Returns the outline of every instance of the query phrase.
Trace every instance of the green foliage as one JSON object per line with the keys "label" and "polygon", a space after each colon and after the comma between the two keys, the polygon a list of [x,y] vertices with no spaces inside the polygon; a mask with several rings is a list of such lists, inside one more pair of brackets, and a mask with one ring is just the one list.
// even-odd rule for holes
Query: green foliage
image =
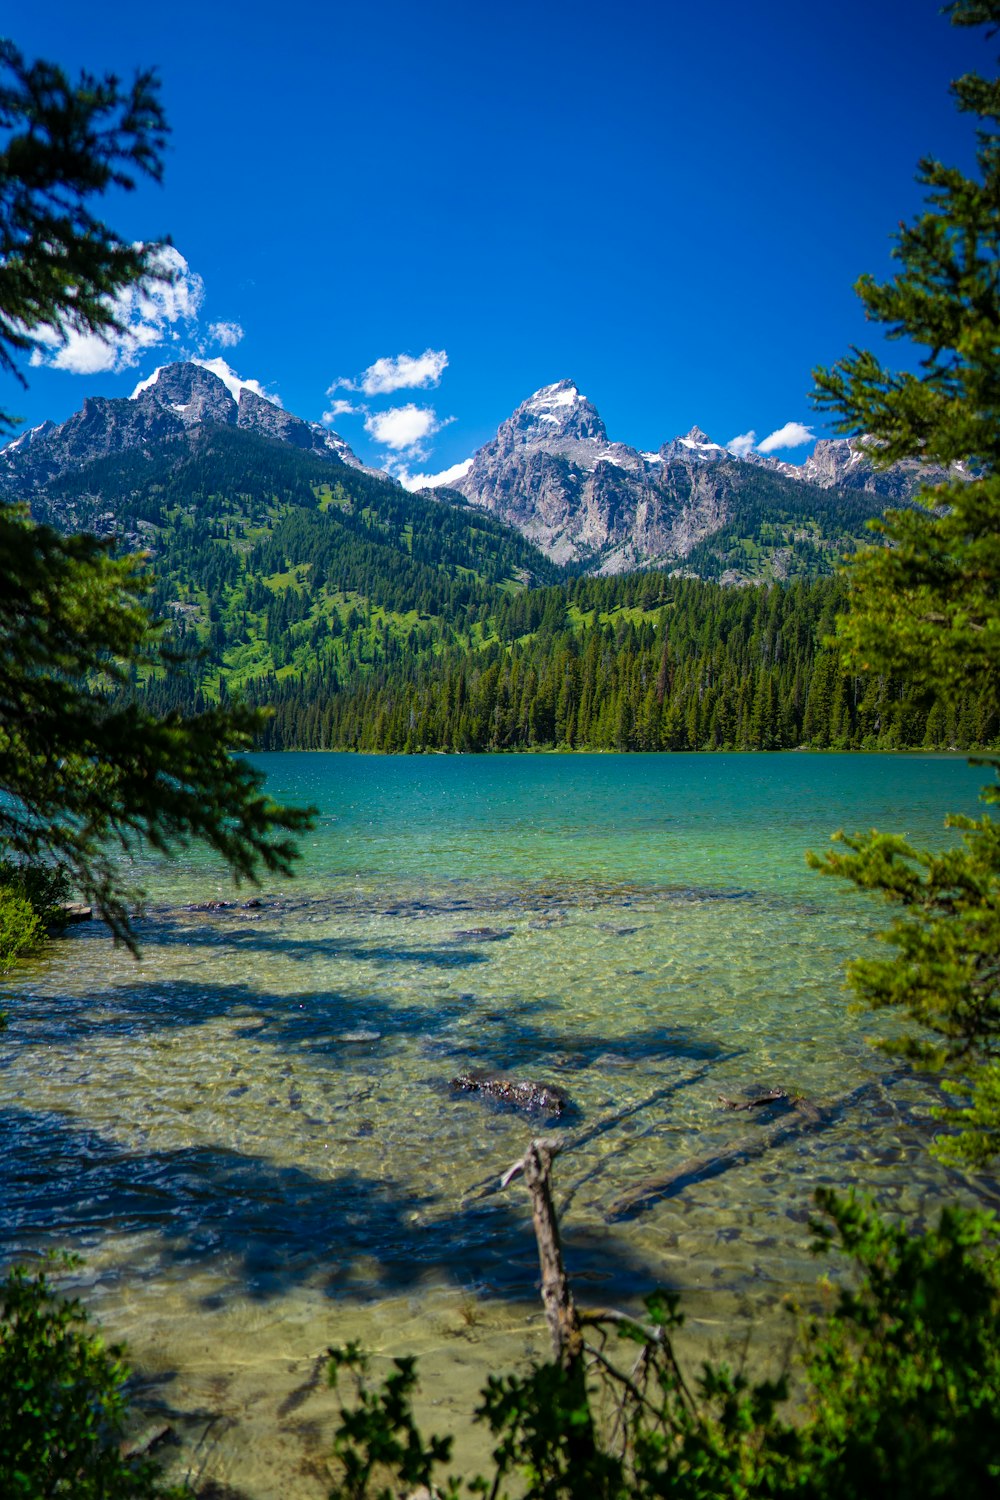
{"label": "green foliage", "polygon": [[[919,163],[918,181],[927,189],[927,209],[913,224],[901,227],[894,254],[902,269],[888,284],[864,274],[855,286],[870,320],[885,325],[887,337],[912,342],[920,353],[920,372],[889,372],[871,352],[855,350],[828,370],[816,371],[818,404],[838,413],[838,431],[872,433],[880,446],[870,455],[887,463],[912,456],[947,465],[960,460],[992,471],[1000,457],[1000,373],[996,345],[1000,235],[1000,139],[995,128],[1000,118],[1000,82],[973,74],[960,79],[952,86],[960,109],[978,116],[978,179],[927,157]],[[1000,5],[994,0],[960,0],[949,8],[956,24],[998,26]]]}
{"label": "green foliage", "polygon": [[59,908],[69,895],[69,877],[64,869],[49,865],[28,864],[5,860],[0,862],[0,973],[21,958],[35,951],[43,942],[48,928],[59,925],[62,914]]}
{"label": "green foliage", "polygon": [[8,1500],[135,1500],[180,1492],[161,1489],[154,1466],[145,1461],[134,1462],[123,1456],[121,1446],[127,1404],[124,1390],[128,1373],[117,1346],[107,1347],[89,1328],[86,1313],[78,1301],[59,1298],[44,1274],[32,1276],[16,1268],[0,1286],[0,1492]]}
{"label": "green foliage", "polygon": [[416,1361],[410,1357],[393,1360],[393,1372],[375,1389],[368,1380],[369,1360],[356,1342],[329,1349],[328,1383],[337,1390],[345,1373],[353,1378],[353,1406],[341,1401],[341,1419],[334,1438],[334,1455],[342,1474],[334,1494],[341,1500],[361,1500],[370,1495],[380,1500],[395,1500],[397,1481],[404,1486],[404,1494],[423,1488],[446,1497],[458,1494],[454,1481],[443,1486],[433,1478],[437,1467],[450,1459],[451,1438],[423,1437],[412,1413],[412,1397],[416,1383]]}
{"label": "green foliage", "polygon": [[1000,685],[1000,477],[989,473],[971,481],[956,480],[921,493],[928,510],[890,512],[873,524],[890,545],[863,551],[853,559],[851,569],[852,610],[840,620],[839,639],[848,661],[863,670],[887,671],[947,700],[987,689],[996,701]]}
{"label": "green foliage", "polygon": [[[921,1030],[880,1043],[884,1050],[907,1057],[919,1066],[946,1073],[952,1093],[974,1098],[934,1112],[946,1125],[960,1127],[958,1134],[941,1136],[933,1148],[939,1156],[956,1164],[985,1165],[1000,1151],[1000,825],[987,814],[977,820],[955,815],[946,820],[948,827],[962,831],[962,843],[941,853],[915,849],[902,836],[873,833],[866,837],[837,835],[849,853],[832,852],[809,860],[821,872],[836,875],[900,908],[900,914],[879,937],[895,951],[890,958],[860,958],[848,966],[848,981],[863,1005],[872,1009],[901,1009]],[[989,800],[998,800],[996,787],[988,793]]]}
{"label": "green foliage", "polygon": [[230,752],[251,747],[261,718],[247,709],[210,709],[193,718],[159,717],[134,703],[113,707],[107,693],[125,683],[134,664],[155,659],[144,602],[147,585],[137,558],[116,559],[92,536],[64,537],[45,527],[31,525],[11,506],[0,507],[0,767],[0,846],[17,862],[61,867],[122,939],[129,940],[129,891],[122,878],[119,854],[141,841],[168,855],[199,838],[217,851],[238,877],[253,879],[260,868],[287,871],[296,851],[288,835],[308,825],[309,813],[279,807],[262,794],[260,773]]}
{"label": "green foliage", "polygon": [[646,1298],[644,1323],[615,1320],[614,1330],[622,1342],[613,1348],[601,1313],[587,1320],[598,1329],[599,1342],[589,1349],[589,1363],[538,1363],[524,1376],[490,1377],[476,1419],[487,1423],[496,1441],[492,1478],[475,1480],[469,1487],[504,1495],[523,1493],[546,1500],[581,1495],[610,1497],[668,1494],[695,1499],[766,1492],[766,1482],[782,1469],[794,1447],[794,1437],[778,1414],[787,1394],[785,1380],[753,1384],[725,1366],[704,1365],[698,1379],[687,1380],[675,1355],[671,1337],[683,1324],[676,1297],[660,1292]]}
{"label": "green foliage", "polygon": [[16,961],[36,948],[44,936],[44,928],[30,901],[17,887],[0,882],[0,973],[10,968]]}
{"label": "green foliage", "polygon": [[[892,545],[865,553],[852,568],[856,607],[841,625],[844,647],[855,662],[895,672],[905,669],[913,681],[949,692],[992,673],[994,693],[1000,660],[1000,483],[994,474],[1000,454],[1000,361],[997,341],[1000,295],[1000,81],[967,74],[953,85],[959,107],[978,116],[978,178],[928,158],[921,162],[918,180],[927,188],[927,210],[912,224],[901,228],[893,255],[901,268],[888,284],[863,275],[856,287],[870,319],[883,325],[889,338],[907,340],[919,356],[918,371],[889,372],[871,352],[856,350],[828,370],[815,371],[817,404],[836,413],[838,431],[872,436],[867,451],[876,464],[914,457],[931,463],[964,465],[966,475],[924,492],[925,511],[894,512],[875,525]],[[954,22],[961,25],[1000,24],[1000,5],[994,0],[961,0],[950,8]]]}
{"label": "green foliage", "polygon": [[812,1324],[806,1343],[807,1416],[801,1431],[801,1466],[810,1486],[805,1493],[834,1497],[889,1495],[940,1497],[995,1494],[1000,1478],[1000,1273],[996,1247],[998,1223],[992,1215],[945,1207],[935,1228],[917,1235],[905,1224],[888,1225],[870,1206],[852,1195],[844,1199],[823,1188],[816,1199],[831,1221],[819,1226],[819,1249],[834,1245],[852,1258],[863,1275],[857,1287],[841,1288],[832,1314]]}
{"label": "green foliage", "polygon": [[[853,1280],[839,1289],[832,1312],[803,1326],[798,1362],[786,1379],[754,1382],[724,1366],[705,1365],[695,1380],[684,1376],[671,1341],[681,1322],[675,1299],[662,1293],[647,1300],[645,1322],[614,1322],[622,1341],[612,1348],[606,1314],[584,1319],[600,1333],[587,1365],[538,1362],[524,1375],[490,1377],[476,1415],[495,1438],[492,1471],[464,1481],[467,1491],[498,1497],[521,1495],[537,1500],[608,1500],[669,1495],[680,1500],[745,1500],[751,1496],[848,1500],[896,1494],[926,1500],[994,1493],[1000,1474],[1000,1279],[993,1216],[948,1208],[924,1236],[885,1222],[865,1201],[822,1190],[817,1199],[827,1219],[814,1225],[817,1251],[835,1250],[852,1262]],[[460,1483],[434,1474],[450,1457],[449,1439],[423,1439],[413,1418],[414,1362],[400,1360],[382,1387],[361,1389],[355,1407],[344,1406],[334,1445],[340,1474],[330,1500],[380,1499],[421,1484],[455,1497]],[[362,1367],[358,1350],[334,1351],[333,1370]]]}
{"label": "green foliage", "polygon": [[0,885],[14,888],[28,900],[33,910],[43,924],[53,925],[59,922],[61,905],[66,902],[70,892],[69,876],[65,870],[57,866],[19,863],[8,861],[0,861]]}
{"label": "green foliage", "polygon": [[[871,431],[876,462],[908,457],[965,465],[965,474],[924,493],[925,510],[890,514],[878,525],[892,545],[862,554],[851,566],[852,610],[838,622],[846,658],[866,670],[895,672],[944,706],[965,693],[996,702],[1000,671],[1000,433],[1000,350],[995,333],[1000,320],[1000,82],[969,74],[953,86],[960,107],[979,116],[978,180],[927,159],[919,176],[928,189],[928,211],[901,232],[895,254],[901,269],[884,287],[864,277],[857,287],[870,317],[923,350],[918,372],[890,375],[871,354],[856,351],[829,372],[817,372],[820,402],[839,412],[841,431]],[[903,909],[882,938],[896,951],[893,958],[857,960],[849,969],[849,982],[864,1005],[901,1010],[921,1031],[891,1045],[921,1065],[943,1070],[956,1103],[936,1113],[959,1133],[937,1140],[937,1154],[959,1165],[984,1166],[1000,1149],[1000,828],[988,814],[977,820],[951,817],[947,825],[963,832],[962,844],[940,855],[914,849],[901,837],[879,834],[843,840],[849,850],[814,863]],[[1000,24],[998,0],[959,0],[950,10],[958,25]],[[996,787],[983,795],[995,803]]]}
{"label": "green foliage", "polygon": [[481,512],[402,494],[384,482],[238,430],[218,428],[159,453],[120,455],[93,463],[35,500],[36,511],[61,526],[94,522],[112,493],[130,541],[145,537],[156,550],[152,608],[169,621],[162,640],[182,671],[140,667],[127,686],[152,713],[198,713],[210,702],[239,700],[274,711],[261,736],[261,748],[342,748],[385,751],[522,749],[549,746],[616,750],[829,748],[992,747],[1000,734],[997,695],[984,692],[918,703],[890,672],[866,678],[820,647],[847,599],[843,584],[825,579],[739,590],[657,572],[569,580],[529,544]]}
{"label": "green foliage", "polygon": [[[251,748],[262,719],[246,709],[211,709],[188,721],[109,701],[109,696],[157,660],[145,605],[148,588],[141,558],[113,558],[108,547],[90,536],[67,536],[29,522],[21,509],[6,502],[0,505],[0,855],[19,864],[63,870],[124,941],[131,942],[128,892],[116,856],[143,841],[162,853],[176,852],[197,838],[215,849],[238,877],[253,879],[260,869],[287,870],[295,852],[290,835],[308,825],[308,813],[278,807],[262,794],[260,775],[230,752]],[[109,330],[116,327],[115,295],[156,273],[156,247],[126,244],[94,216],[88,204],[107,190],[133,188],[137,172],[158,179],[165,129],[153,77],[143,73],[127,93],[114,80],[83,76],[75,88],[48,62],[27,64],[12,45],[0,43],[0,126],[8,132],[0,159],[0,364],[15,370],[15,356],[70,329]]]}
{"label": "green foliage", "polygon": [[262,740],[265,748],[345,748],[369,751],[514,750],[548,747],[618,751],[790,749],[801,745],[836,749],[990,748],[1000,736],[999,704],[989,693],[915,703],[898,677],[851,672],[822,643],[846,597],[842,583],[832,580],[738,590],[658,573],[640,573],[507,594],[458,641],[446,627],[421,626],[411,649],[377,635],[372,619],[357,612],[358,625],[319,645],[319,663],[245,688],[249,701],[275,709]]}
{"label": "green foliage", "polygon": [[[35,348],[40,339],[73,329],[100,333],[119,327],[113,299],[120,290],[141,280],[155,265],[160,245],[135,245],[117,235],[91,211],[90,202],[110,189],[132,191],[140,174],[159,181],[166,128],[153,73],[140,73],[127,90],[112,76],[99,79],[84,73],[74,86],[59,67],[44,61],[27,63],[11,41],[0,41],[0,129],[7,133],[0,155],[0,367],[20,378],[16,357]],[[12,425],[10,417],[0,412],[0,427]]]}

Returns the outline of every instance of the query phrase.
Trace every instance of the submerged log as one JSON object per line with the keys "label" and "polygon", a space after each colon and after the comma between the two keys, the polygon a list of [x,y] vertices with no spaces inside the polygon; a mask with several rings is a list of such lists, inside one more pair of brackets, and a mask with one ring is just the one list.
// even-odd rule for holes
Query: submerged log
{"label": "submerged log", "polygon": [[535,1112],[543,1112],[559,1117],[566,1109],[569,1102],[567,1095],[556,1085],[528,1080],[517,1080],[482,1072],[475,1071],[458,1075],[451,1080],[451,1087],[457,1091],[479,1093],[517,1108]]}
{"label": "submerged log", "polygon": [[[708,1075],[711,1066],[707,1063],[695,1073],[663,1085],[645,1096],[601,1116],[595,1121],[561,1138],[561,1151],[565,1153],[584,1146],[655,1105],[664,1103],[674,1095],[695,1085]],[[502,1185],[494,1173],[467,1188],[464,1201],[491,1196]],[[602,1160],[575,1183],[566,1193],[562,1206],[563,1213],[582,1184],[605,1169],[607,1162]],[[639,1136],[629,1136],[621,1149],[626,1149],[634,1145]],[[739,1054],[725,1055],[722,1060],[727,1061]]]}
{"label": "submerged log", "polygon": [[132,1460],[146,1456],[159,1445],[174,1435],[172,1426],[168,1423],[158,1423],[146,1429],[132,1440],[125,1440],[118,1446],[123,1459]]}
{"label": "submerged log", "polygon": [[605,1216],[607,1223],[631,1217],[699,1182],[712,1178],[763,1155],[769,1150],[831,1125],[840,1119],[847,1110],[871,1095],[878,1086],[870,1081],[827,1105],[818,1106],[803,1098],[794,1100],[790,1111],[780,1121],[754,1134],[741,1137],[732,1146],[705,1156],[689,1158],[668,1172],[648,1179],[620,1195],[614,1200]]}

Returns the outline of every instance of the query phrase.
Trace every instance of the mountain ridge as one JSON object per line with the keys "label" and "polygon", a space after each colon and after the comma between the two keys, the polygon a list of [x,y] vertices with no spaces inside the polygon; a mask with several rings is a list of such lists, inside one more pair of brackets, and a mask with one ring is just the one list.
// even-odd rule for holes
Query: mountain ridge
{"label": "mountain ridge", "polygon": [[[718,526],[689,547],[684,566],[601,578],[559,568],[516,529],[455,493],[412,495],[388,478],[345,463],[274,403],[184,369],[156,377],[152,399],[88,405],[67,428],[45,427],[7,451],[8,478],[24,448],[71,466],[48,483],[36,463],[35,518],[72,530],[93,530],[149,557],[149,604],[171,667],[146,666],[126,689],[159,713],[184,712],[234,696],[274,711],[264,730],[264,746],[374,750],[635,749],[770,749],[809,744],[876,749],[912,744],[988,746],[997,736],[995,705],[968,702],[915,719],[890,680],[850,681],[834,654],[824,649],[845,584],[827,577],[836,537],[858,534],[878,497],[803,484],[761,464],[737,464],[697,427],[651,456],[612,443],[596,409],[569,383],[543,388],[502,434],[503,454],[566,476],[575,464],[609,487],[670,461],[692,477],[685,504],[703,516],[712,484],[718,497]],[[736,591],[718,584],[772,581],[781,575],[791,586]]]}
{"label": "mountain ridge", "polygon": [[[891,504],[909,501],[920,484],[944,475],[912,463],[877,470],[862,440],[820,440],[806,463],[796,466],[762,453],[735,455],[696,426],[649,452],[612,440],[596,407],[569,378],[538,389],[514,410],[447,486],[425,491],[433,499],[486,511],[540,549],[549,561],[576,571],[612,574],[653,566],[733,583],[827,573],[837,556],[864,541],[865,524]],[[202,363],[181,362],[159,368],[127,398],[87,397],[80,410],[63,423],[44,422],[0,449],[0,494],[32,501],[36,514],[68,527],[87,522],[86,506],[60,506],[60,491],[80,496],[79,475],[114,455],[174,453],[178,462],[198,436],[219,427],[243,431],[372,477],[402,493],[398,480],[363,463],[339,434],[291,414],[242,382],[225,379]],[[91,495],[103,531],[114,532],[116,499],[113,483],[107,495]]]}
{"label": "mountain ridge", "polygon": [[768,476],[774,503],[794,525],[796,510],[804,522],[817,507],[814,491],[837,490],[872,499],[861,521],[879,513],[886,503],[910,500],[920,485],[944,476],[942,472],[911,463],[878,470],[867,452],[865,439],[823,439],[803,466],[756,453],[736,455],[695,426],[686,435],[664,442],[656,452],[638,450],[611,439],[597,409],[569,378],[536,390],[499,426],[496,437],[476,451],[464,472],[448,488],[517,528],[554,561],[608,574],[650,566],[683,567],[692,552],[726,527],[740,510],[741,491],[754,486],[753,474]]}
{"label": "mountain ridge", "polygon": [[308,423],[243,385],[237,399],[219,375],[191,361],[163,366],[129,398],[86,397],[81,409],[61,424],[46,421],[14,439],[0,450],[0,493],[35,491],[91,462],[121,452],[184,437],[206,424],[241,428],[371,474],[380,473],[364,465],[341,436],[317,423]]}

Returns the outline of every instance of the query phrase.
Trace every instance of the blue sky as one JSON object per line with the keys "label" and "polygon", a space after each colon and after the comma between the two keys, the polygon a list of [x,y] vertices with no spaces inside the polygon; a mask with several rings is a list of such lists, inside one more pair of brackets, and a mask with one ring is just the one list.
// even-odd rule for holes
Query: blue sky
{"label": "blue sky", "polygon": [[[948,80],[973,65],[989,71],[993,53],[977,31],[952,28],[929,0],[845,0],[819,8],[784,0],[594,4],[559,0],[356,4],[203,0],[191,8],[39,1],[12,19],[11,39],[28,55],[130,77],[137,66],[156,66],[172,131],[163,183],[107,203],[108,220],[135,240],[171,236],[183,275],[171,294],[128,312],[142,333],[123,348],[46,349],[25,393],[8,380],[0,404],[31,422],[68,417],[88,394],[126,395],[158,365],[182,356],[220,359],[304,418],[325,415],[364,459],[411,475],[436,473],[468,456],[536,387],[570,376],[598,407],[613,438],[648,450],[698,424],[720,443],[753,432],[758,442],[791,422],[824,431],[809,407],[810,370],[860,343],[881,347],[850,289],[859,272],[888,273],[892,230],[920,206],[915,163],[926,152],[969,166],[973,127],[951,105]],[[777,450],[801,460],[809,447]]]}

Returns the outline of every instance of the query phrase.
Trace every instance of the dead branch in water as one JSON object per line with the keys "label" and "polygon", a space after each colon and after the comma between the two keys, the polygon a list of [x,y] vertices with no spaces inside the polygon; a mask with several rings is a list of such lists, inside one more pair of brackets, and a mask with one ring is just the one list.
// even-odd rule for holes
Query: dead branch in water
{"label": "dead branch in water", "polygon": [[541,1274],[541,1293],[556,1360],[567,1366],[577,1363],[581,1357],[583,1344],[579,1318],[564,1266],[558,1224],[551,1194],[551,1162],[561,1145],[558,1141],[538,1139],[531,1142],[524,1156],[505,1173],[501,1183],[504,1187],[517,1176],[523,1174],[531,1196],[533,1224],[538,1249]]}
{"label": "dead branch in water", "polygon": [[[617,1411],[610,1438],[612,1444],[627,1431],[629,1412],[645,1407],[655,1419],[659,1408],[651,1404],[646,1391],[651,1380],[670,1386],[691,1415],[697,1414],[698,1404],[680,1369],[666,1324],[646,1324],[612,1308],[579,1312],[565,1270],[551,1188],[551,1163],[561,1144],[555,1140],[534,1140],[523,1157],[504,1173],[502,1187],[523,1174],[531,1195],[533,1219],[542,1277],[541,1291],[555,1356],[583,1392],[587,1366],[600,1371],[607,1391],[615,1393]],[[607,1334],[613,1330],[641,1339],[641,1347],[630,1372],[621,1369],[605,1353]],[[592,1456],[596,1449],[593,1421],[588,1419],[568,1440],[580,1455]],[[602,1339],[600,1347],[584,1341],[583,1327],[594,1329]]]}

